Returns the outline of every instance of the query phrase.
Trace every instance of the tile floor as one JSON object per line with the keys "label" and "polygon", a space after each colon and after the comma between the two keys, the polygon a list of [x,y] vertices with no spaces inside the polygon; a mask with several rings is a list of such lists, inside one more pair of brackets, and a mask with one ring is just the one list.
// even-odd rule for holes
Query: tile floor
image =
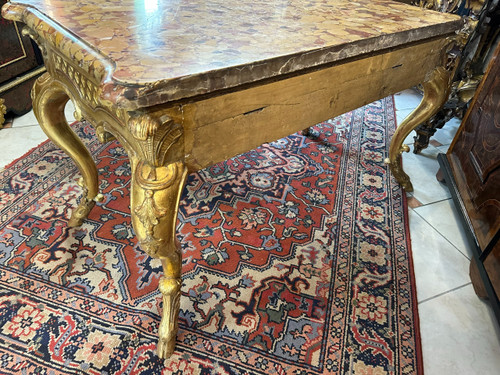
{"label": "tile floor", "polygon": [[[403,156],[404,166],[413,183],[414,192],[409,195],[409,218],[419,306],[420,325],[425,375],[447,375],[500,374],[500,329],[488,304],[475,296],[468,274],[469,264],[472,253],[469,248],[448,189],[434,178],[438,169],[437,154],[446,151],[459,125],[459,121],[452,120],[442,129],[437,132],[430,146],[419,155],[408,153]],[[0,169],[46,139],[31,111],[23,116],[8,120],[5,128],[0,131]],[[395,95],[398,123],[419,103],[421,97],[411,89]],[[73,110],[70,102],[65,110],[69,121],[73,120]],[[412,148],[413,134],[406,141]]]}
{"label": "tile floor", "polygon": [[[436,157],[438,153],[446,152],[460,124],[459,120],[453,119],[430,140],[432,144],[418,155],[413,154],[413,133],[405,141],[412,150],[403,156],[404,169],[409,175],[414,187],[414,192],[409,194],[409,209],[410,231],[419,305],[420,327],[424,365],[425,375],[449,375],[500,374],[500,328],[488,303],[476,298],[469,276],[469,265],[472,255],[450,193],[446,186],[438,182],[435,177],[439,167]],[[420,102],[421,96],[412,90],[407,90],[394,96],[398,124]]]}

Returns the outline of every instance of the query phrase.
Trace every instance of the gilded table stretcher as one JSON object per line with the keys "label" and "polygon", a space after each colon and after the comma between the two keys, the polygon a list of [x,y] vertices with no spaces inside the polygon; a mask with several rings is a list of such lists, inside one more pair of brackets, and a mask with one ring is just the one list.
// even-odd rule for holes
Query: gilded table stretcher
{"label": "gilded table stretcher", "polygon": [[115,137],[127,151],[131,162],[132,180],[130,193],[132,222],[140,245],[149,255],[162,260],[164,275],[159,284],[163,299],[163,313],[159,332],[158,355],[165,358],[171,355],[175,347],[181,283],[181,254],[175,238],[176,217],[181,193],[187,174],[303,129],[419,83],[423,83],[424,95],[422,103],[399,127],[393,137],[387,160],[395,177],[408,190],[412,189],[409,179],[401,167],[401,153],[408,148],[401,143],[415,127],[433,114],[445,102],[453,63],[448,52],[462,23],[458,17],[434,12],[386,0],[256,0],[252,1],[206,0],[22,0],[6,4],[1,12],[5,18],[26,23],[25,30],[41,47],[48,72],[39,78],[32,91],[35,115],[46,134],[75,161],[82,175],[83,197],[68,225],[80,225],[100,197],[97,170],[89,153],[64,119],[64,106],[69,98],[74,102],[77,116],[92,123],[100,140],[104,142]]}

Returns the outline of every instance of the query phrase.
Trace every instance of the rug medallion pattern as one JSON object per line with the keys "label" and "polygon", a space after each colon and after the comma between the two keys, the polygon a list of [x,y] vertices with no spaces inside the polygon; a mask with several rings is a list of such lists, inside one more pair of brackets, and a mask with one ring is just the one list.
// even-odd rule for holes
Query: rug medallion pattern
{"label": "rug medallion pattern", "polygon": [[130,171],[126,154],[118,143],[99,145],[89,124],[75,124],[75,128],[99,163],[100,187],[106,199],[97,205],[80,228],[67,228],[67,221],[82,191],[75,182],[80,177],[72,162],[50,142],[46,142],[6,168],[0,178],[0,373],[13,374],[361,374],[418,373],[420,350],[404,194],[383,164],[388,140],[395,127],[393,100],[388,98],[315,126],[309,139],[298,133],[190,175],[183,193],[178,221],[178,235],[183,251],[183,279],[179,333],[174,356],[162,362],[155,353],[162,300],[157,288],[162,264],[144,254],[136,244],[130,221],[129,197]]}

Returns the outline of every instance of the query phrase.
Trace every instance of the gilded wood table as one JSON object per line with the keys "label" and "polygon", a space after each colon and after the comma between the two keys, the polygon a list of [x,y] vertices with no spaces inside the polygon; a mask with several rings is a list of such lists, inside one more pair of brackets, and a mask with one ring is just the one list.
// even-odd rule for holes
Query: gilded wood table
{"label": "gilded wood table", "polygon": [[158,355],[164,359],[173,353],[176,338],[181,282],[181,254],[175,238],[176,217],[181,193],[187,174],[303,129],[419,83],[424,84],[423,102],[399,127],[393,137],[387,160],[395,177],[407,190],[411,190],[410,180],[401,167],[401,153],[408,148],[401,143],[411,130],[430,116],[444,103],[453,63],[448,51],[462,22],[458,17],[384,0],[255,0],[251,1],[207,0],[24,0],[6,4],[1,12],[5,18],[26,23],[25,31],[40,45],[48,72],[38,79],[32,91],[35,115],[46,134],[75,161],[82,175],[83,196],[68,225],[80,225],[100,196],[98,189],[98,173],[89,153],[64,119],[64,106],[69,98],[75,103],[77,117],[86,119],[95,126],[97,135],[102,142],[116,137],[129,154],[132,172],[130,199],[133,226],[141,248],[151,256],[162,260],[164,275],[159,284],[163,299],[163,312],[159,332]]}

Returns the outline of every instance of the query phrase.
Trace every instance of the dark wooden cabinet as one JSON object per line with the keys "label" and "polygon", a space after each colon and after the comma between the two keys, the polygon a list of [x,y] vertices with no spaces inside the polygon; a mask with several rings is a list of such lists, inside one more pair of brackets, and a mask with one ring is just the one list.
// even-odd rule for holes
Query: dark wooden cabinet
{"label": "dark wooden cabinet", "polygon": [[[21,29],[22,25],[4,19],[0,16],[0,128],[2,127],[4,115],[8,112],[12,112],[18,116],[27,112],[31,109],[31,104],[30,91],[35,79],[44,71],[42,58],[38,50],[29,37],[22,35]],[[5,0],[0,0],[0,7],[7,2]]]}
{"label": "dark wooden cabinet", "polygon": [[462,214],[464,223],[470,235],[471,244],[475,251],[471,266],[471,278],[477,294],[491,300],[496,315],[500,322],[500,311],[497,298],[500,294],[500,244],[498,240],[500,233],[500,50],[498,46],[475,96],[447,153],[438,157],[446,181],[456,203]]}

